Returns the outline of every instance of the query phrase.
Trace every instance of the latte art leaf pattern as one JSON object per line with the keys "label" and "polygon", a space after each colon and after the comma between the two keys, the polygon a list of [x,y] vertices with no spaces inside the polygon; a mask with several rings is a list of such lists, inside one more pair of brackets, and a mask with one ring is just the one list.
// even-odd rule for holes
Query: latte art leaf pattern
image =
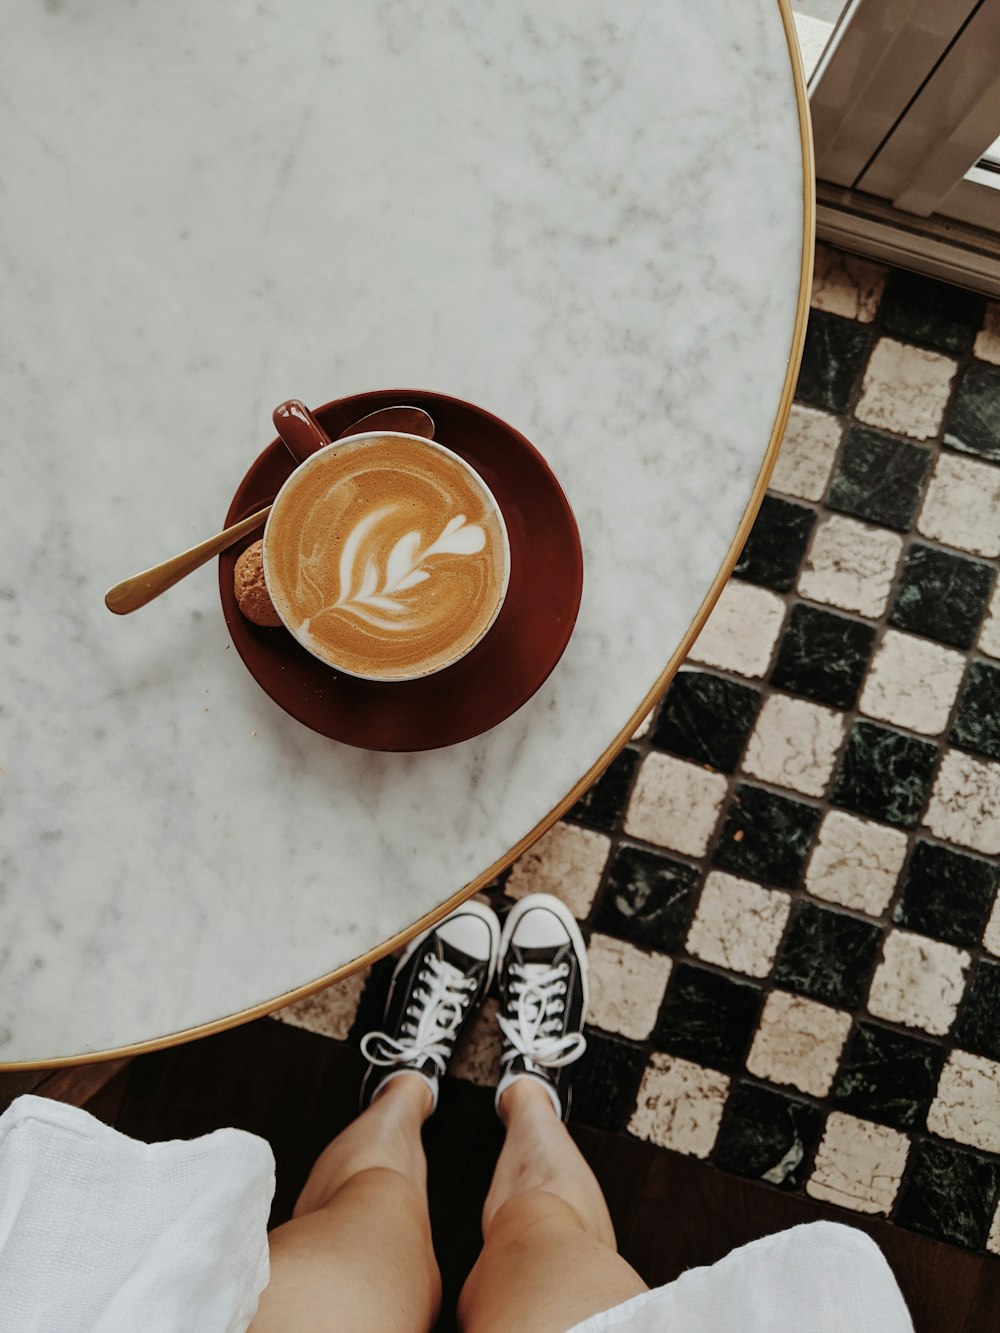
{"label": "latte art leaf pattern", "polygon": [[[433,577],[433,570],[423,566],[435,556],[465,556],[479,554],[486,545],[486,534],[480,525],[468,522],[464,514],[453,516],[436,540],[427,545],[423,545],[423,535],[417,530],[408,531],[392,546],[383,572],[374,557],[364,554],[380,522],[393,516],[396,507],[389,505],[376,509],[356,525],[344,545],[339,566],[340,590],[332,609],[352,612],[371,624],[383,629],[406,628],[406,615],[413,607],[399,596]],[[386,620],[372,612],[381,612],[394,618]]]}
{"label": "latte art leaf pattern", "polygon": [[382,681],[414,679],[453,663],[479,641],[499,611],[506,587],[508,554],[503,520],[475,472],[443,450],[415,448],[409,437],[390,437],[349,442],[314,456],[290,478],[272,510],[265,533],[265,561],[268,590],[286,626],[314,655],[347,673]]}

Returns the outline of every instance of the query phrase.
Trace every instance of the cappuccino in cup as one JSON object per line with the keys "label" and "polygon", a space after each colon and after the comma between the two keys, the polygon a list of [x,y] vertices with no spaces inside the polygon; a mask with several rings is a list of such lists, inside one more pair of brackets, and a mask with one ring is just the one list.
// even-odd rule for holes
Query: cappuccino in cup
{"label": "cappuccino in cup", "polygon": [[353,437],[320,450],[294,471],[277,495],[265,528],[263,543],[264,573],[269,595],[284,625],[315,657],[344,672],[372,681],[404,681],[427,675],[456,662],[478,642],[492,625],[503,603],[509,575],[509,545],[504,521],[491,491],[467,463],[437,443],[414,436],[382,433]]}

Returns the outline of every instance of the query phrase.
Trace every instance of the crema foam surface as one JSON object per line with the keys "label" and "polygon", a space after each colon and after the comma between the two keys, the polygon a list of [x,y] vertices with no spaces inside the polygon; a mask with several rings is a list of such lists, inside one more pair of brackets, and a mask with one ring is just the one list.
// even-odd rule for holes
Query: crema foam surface
{"label": "crema foam surface", "polygon": [[500,520],[469,470],[448,455],[409,440],[388,437],[324,449],[281,494],[269,516],[264,543],[267,590],[287,625],[322,659],[355,674],[392,679],[428,674],[460,656],[484,634],[502,600],[506,576],[505,538]]}

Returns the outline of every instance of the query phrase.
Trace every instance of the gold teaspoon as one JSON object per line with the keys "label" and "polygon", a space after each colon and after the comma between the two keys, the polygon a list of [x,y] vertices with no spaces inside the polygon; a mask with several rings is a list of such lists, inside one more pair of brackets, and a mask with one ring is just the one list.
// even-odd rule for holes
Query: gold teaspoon
{"label": "gold teaspoon", "polygon": [[[117,615],[127,614],[147,604],[212,558],[265,523],[271,508],[271,504],[189,549],[114,586],[105,594],[105,606]],[[435,422],[420,408],[399,406],[381,409],[362,418],[340,433],[337,439],[374,430],[391,430],[433,439]],[[284,439],[285,432],[281,423],[293,415],[285,409],[293,408],[300,428],[305,421],[322,437],[317,443],[321,446],[331,442],[307,409],[294,400],[276,409],[275,418]],[[298,463],[304,459],[297,437],[288,445]]]}

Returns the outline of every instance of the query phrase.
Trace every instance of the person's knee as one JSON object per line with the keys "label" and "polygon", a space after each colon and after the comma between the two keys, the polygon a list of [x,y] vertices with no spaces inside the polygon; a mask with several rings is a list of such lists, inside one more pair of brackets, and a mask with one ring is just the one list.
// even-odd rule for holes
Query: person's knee
{"label": "person's knee", "polygon": [[540,1187],[509,1198],[487,1219],[485,1212],[483,1221],[484,1241],[488,1244],[501,1245],[506,1248],[533,1245],[537,1242],[539,1232],[550,1234],[569,1231],[584,1232],[588,1230],[580,1213],[565,1198]]}
{"label": "person's knee", "polygon": [[570,1203],[545,1189],[538,1189],[512,1198],[499,1208],[485,1233],[483,1249],[460,1294],[457,1311],[459,1327],[466,1333],[496,1333],[501,1329],[566,1327],[559,1322],[568,1311],[575,1311],[571,1323],[616,1304],[647,1288],[616,1252],[614,1241],[597,1237]]}
{"label": "person's knee", "polygon": [[335,1184],[314,1173],[307,1181],[293,1209],[293,1217],[299,1217],[322,1209],[341,1205],[347,1200],[356,1200],[358,1204],[371,1209],[374,1216],[383,1216],[388,1223],[401,1212],[407,1215],[412,1213],[421,1219],[426,1218],[426,1205],[424,1195],[406,1175],[389,1167],[374,1166],[361,1169],[346,1179]]}

